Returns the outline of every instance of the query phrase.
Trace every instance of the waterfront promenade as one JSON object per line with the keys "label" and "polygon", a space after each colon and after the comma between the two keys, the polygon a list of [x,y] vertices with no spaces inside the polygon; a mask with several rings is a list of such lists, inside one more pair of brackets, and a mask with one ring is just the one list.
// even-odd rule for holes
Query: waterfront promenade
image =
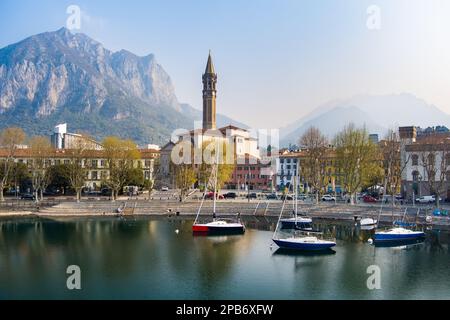
{"label": "waterfront promenade", "polygon": [[[174,197],[154,197],[150,200],[141,198],[137,199],[123,197],[114,202],[110,201],[105,198],[89,198],[78,203],[72,200],[63,198],[59,199],[49,199],[37,205],[30,201],[16,200],[10,200],[0,206],[0,217],[36,216],[45,217],[83,217],[118,216],[118,207],[124,207],[123,215],[172,217],[176,216],[187,217],[194,217],[197,213],[200,203],[199,199],[189,199],[184,202],[180,202]],[[417,223],[426,225],[426,216],[432,215],[433,206],[397,206],[393,208],[386,204],[382,209],[380,204],[360,204],[352,205],[344,203],[328,203],[322,202],[318,204],[308,203],[299,203],[299,212],[317,219],[322,219],[352,222],[357,217],[365,217],[380,218],[381,223],[390,224],[393,219],[401,219],[406,211],[406,217],[408,221],[415,221],[418,212]],[[218,216],[234,216],[238,213],[244,217],[258,216],[276,219],[280,214],[284,202],[277,200],[238,199],[234,200],[218,200],[216,210]],[[433,217],[431,224],[450,229],[450,217]],[[201,216],[211,215],[214,203],[210,200],[205,200],[201,212]],[[283,210],[283,216],[289,216],[292,211],[292,204],[287,202]]]}

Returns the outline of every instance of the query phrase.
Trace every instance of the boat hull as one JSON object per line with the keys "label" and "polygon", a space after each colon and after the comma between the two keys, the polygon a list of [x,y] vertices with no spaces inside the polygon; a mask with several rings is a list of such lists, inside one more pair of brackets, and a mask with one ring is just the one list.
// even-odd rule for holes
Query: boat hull
{"label": "boat hull", "polygon": [[307,243],[295,242],[278,239],[273,239],[273,240],[280,248],[285,249],[295,250],[308,251],[314,251],[327,250],[335,246],[336,244],[332,242],[322,243]]}
{"label": "boat hull", "polygon": [[415,233],[405,234],[393,234],[379,233],[375,233],[374,240],[374,242],[382,243],[383,242],[397,242],[408,241],[412,241],[426,237],[424,232],[413,232]]}
{"label": "boat hull", "polygon": [[243,225],[233,226],[219,226],[197,225],[193,225],[191,230],[195,233],[212,234],[216,235],[219,234],[221,235],[242,234],[246,233],[245,232],[245,228]]}

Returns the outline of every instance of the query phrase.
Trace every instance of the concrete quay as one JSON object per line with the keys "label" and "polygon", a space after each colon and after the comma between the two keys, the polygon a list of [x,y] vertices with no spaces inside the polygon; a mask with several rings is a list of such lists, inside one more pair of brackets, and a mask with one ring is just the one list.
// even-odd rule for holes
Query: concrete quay
{"label": "concrete quay", "polygon": [[[147,216],[170,216],[193,217],[197,214],[201,201],[192,200],[181,202],[174,200],[138,200],[122,199],[114,202],[103,200],[75,202],[64,202],[25,209],[12,210],[13,207],[0,207],[0,217],[36,216],[43,217],[85,217],[118,216],[117,208],[125,206],[124,215]],[[428,224],[425,219],[432,213],[431,207],[385,207],[380,211],[380,206],[363,204],[357,205],[326,203],[312,204],[298,203],[299,214],[305,214],[317,219],[341,221],[354,221],[356,217],[371,217],[376,219],[380,216],[380,222],[388,224],[394,220],[401,219],[404,215],[406,209],[406,221],[415,222],[417,214],[417,222],[424,225]],[[264,216],[276,219],[280,214],[283,205],[282,201],[253,200],[249,202],[245,200],[219,200],[216,206],[216,212],[218,216],[235,216],[238,212],[242,216]],[[450,228],[450,217],[434,217],[433,215],[431,225],[446,227]],[[213,201],[204,201],[200,214],[204,216],[212,215],[213,207]],[[292,216],[292,203],[286,203],[283,210],[283,217]]]}

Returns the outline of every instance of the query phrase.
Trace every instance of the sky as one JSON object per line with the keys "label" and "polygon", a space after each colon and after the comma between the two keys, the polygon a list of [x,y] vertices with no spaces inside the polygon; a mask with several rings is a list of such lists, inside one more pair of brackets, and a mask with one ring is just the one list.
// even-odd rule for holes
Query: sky
{"label": "sky", "polygon": [[412,93],[450,114],[450,1],[446,0],[262,0],[90,0],[0,0],[0,48],[34,34],[56,30],[65,25],[69,15],[66,11],[69,5],[78,5],[81,10],[81,32],[101,42],[105,47],[114,51],[125,49],[139,55],[155,54],[157,60],[172,78],[179,101],[202,108],[202,89],[201,76],[204,70],[209,49],[211,50],[218,78],[217,111],[256,128],[275,128],[284,126],[306,115],[318,106],[332,100],[345,99],[360,94]]}

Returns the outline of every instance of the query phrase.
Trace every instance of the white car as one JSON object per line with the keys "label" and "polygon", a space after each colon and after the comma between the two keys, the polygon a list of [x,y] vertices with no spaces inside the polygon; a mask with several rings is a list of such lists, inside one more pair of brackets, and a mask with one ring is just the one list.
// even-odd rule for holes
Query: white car
{"label": "white car", "polygon": [[169,188],[167,186],[163,186],[161,189],[161,191],[169,191]]}
{"label": "white car", "polygon": [[336,197],[329,195],[325,195],[323,196],[322,196],[321,200],[324,201],[336,201]]}
{"label": "white car", "polygon": [[[424,204],[422,203],[433,203],[437,200],[436,199],[434,195],[430,196],[422,196],[416,199],[416,202]],[[443,198],[439,197],[439,201],[443,200],[441,199]]]}

